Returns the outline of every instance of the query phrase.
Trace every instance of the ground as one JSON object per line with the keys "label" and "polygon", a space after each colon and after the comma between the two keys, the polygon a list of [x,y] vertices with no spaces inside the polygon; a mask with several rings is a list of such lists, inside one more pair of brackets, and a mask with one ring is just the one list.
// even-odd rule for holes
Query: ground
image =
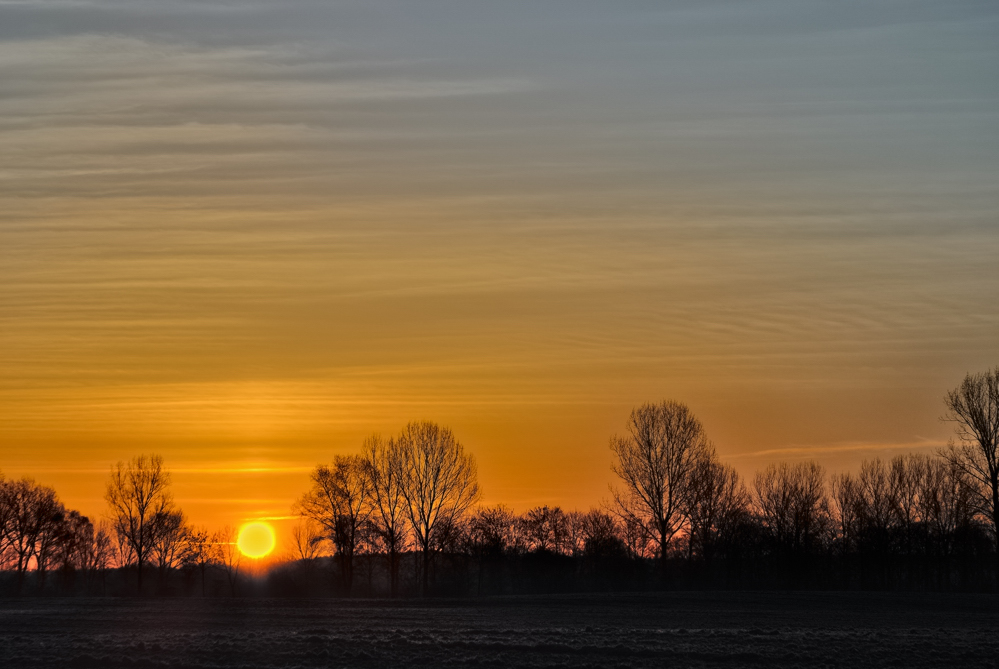
{"label": "ground", "polygon": [[221,668],[402,667],[867,667],[999,667],[999,596],[955,594],[829,593],[697,593],[644,595],[598,595],[419,602],[248,599],[244,600],[0,599],[0,667],[70,667],[112,669],[119,667]]}

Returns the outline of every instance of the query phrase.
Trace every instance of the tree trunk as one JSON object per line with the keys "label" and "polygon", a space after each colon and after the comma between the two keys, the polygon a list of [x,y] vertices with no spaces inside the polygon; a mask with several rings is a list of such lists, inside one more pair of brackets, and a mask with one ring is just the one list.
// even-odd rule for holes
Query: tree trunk
{"label": "tree trunk", "polygon": [[659,562],[660,580],[660,589],[667,590],[667,575],[669,570],[668,563],[668,554],[665,545],[661,545],[660,550]]}
{"label": "tree trunk", "polygon": [[389,567],[390,589],[390,594],[391,598],[396,598],[398,595],[398,553],[393,546],[389,551]]}
{"label": "tree trunk", "polygon": [[353,553],[345,553],[343,561],[343,575],[344,597],[350,597],[352,589],[353,575]]}
{"label": "tree trunk", "polygon": [[430,551],[425,547],[423,551],[422,580],[422,596],[427,598],[429,590],[430,562]]}
{"label": "tree trunk", "polygon": [[143,571],[144,561],[140,552],[137,556],[137,570],[138,596],[142,597],[142,593]]}
{"label": "tree trunk", "polygon": [[995,543],[995,558],[996,586],[997,591],[999,591],[999,475],[992,478],[991,484],[992,492],[992,511],[993,531]]}

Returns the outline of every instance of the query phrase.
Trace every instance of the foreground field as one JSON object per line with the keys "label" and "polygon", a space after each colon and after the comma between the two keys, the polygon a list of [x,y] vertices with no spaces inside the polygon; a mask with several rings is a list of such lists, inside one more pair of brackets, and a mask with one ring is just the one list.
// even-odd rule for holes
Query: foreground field
{"label": "foreground field", "polygon": [[911,595],[856,593],[669,593],[661,595],[509,598],[482,601],[388,602],[321,600],[0,600],[0,667],[168,667],[172,668],[271,667],[674,667],[741,666],[862,667],[999,667],[999,597],[980,595]]}

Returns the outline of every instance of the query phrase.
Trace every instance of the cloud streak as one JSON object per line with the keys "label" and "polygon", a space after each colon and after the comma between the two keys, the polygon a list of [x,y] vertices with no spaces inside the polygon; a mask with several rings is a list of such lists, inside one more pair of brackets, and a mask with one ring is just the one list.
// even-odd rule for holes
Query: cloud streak
{"label": "cloud streak", "polygon": [[[966,372],[995,364],[999,190],[996,8],[978,2],[906,3],[905,21],[893,2],[660,3],[628,2],[168,2],[0,2],[0,433],[6,473],[22,473],[40,457],[63,468],[43,470],[65,484],[68,498],[92,499],[109,462],[155,448],[179,468],[210,469],[237,491],[250,462],[284,463],[265,499],[295,498],[309,466],[355,447],[372,430],[390,433],[412,418],[432,418],[451,424],[480,458],[486,488],[549,501],[557,489],[570,507],[593,503],[609,480],[607,441],[637,402],[673,397],[690,402],[724,452],[746,465],[782,457],[860,458],[866,450],[945,441],[948,429],[938,422],[940,395]],[[211,499],[193,483],[191,499]],[[208,466],[192,455],[216,453]]]}

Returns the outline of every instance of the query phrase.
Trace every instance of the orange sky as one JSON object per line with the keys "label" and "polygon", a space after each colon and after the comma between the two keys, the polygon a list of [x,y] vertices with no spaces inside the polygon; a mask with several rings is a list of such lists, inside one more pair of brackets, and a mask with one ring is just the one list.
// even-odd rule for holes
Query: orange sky
{"label": "orange sky", "polygon": [[97,516],[109,466],[138,453],[159,452],[174,474],[174,494],[193,522],[213,526],[288,515],[314,464],[358,448],[366,434],[397,432],[408,420],[431,419],[450,426],[477,458],[486,502],[588,508],[609,496],[611,435],[623,430],[631,406],[668,398],[684,400],[704,422],[721,455],[747,475],[772,459],[814,457],[835,472],[868,457],[942,446],[952,431],[939,421],[944,391],[999,361],[999,252],[995,12],[977,5],[927,6],[923,22],[892,22],[864,3],[831,14],[822,2],[654,11],[644,3],[526,4],[508,14],[462,5],[409,14],[404,4],[378,1],[290,11],[266,2],[220,13],[178,2],[140,10],[114,2],[41,12],[31,3],[11,9],[0,35],[0,245],[0,471],[54,485],[66,503]]}

